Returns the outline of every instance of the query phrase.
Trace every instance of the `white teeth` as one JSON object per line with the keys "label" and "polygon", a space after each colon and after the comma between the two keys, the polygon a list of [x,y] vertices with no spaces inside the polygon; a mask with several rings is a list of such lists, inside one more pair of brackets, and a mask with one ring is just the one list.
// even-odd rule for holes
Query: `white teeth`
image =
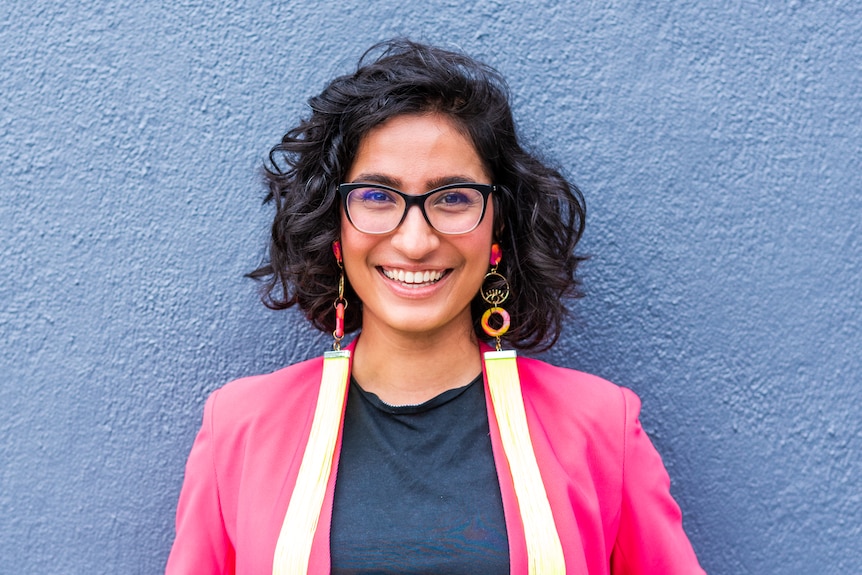
{"label": "white teeth", "polygon": [[433,283],[439,280],[442,276],[444,272],[431,270],[413,272],[400,269],[383,269],[383,273],[387,278],[407,284],[417,285]]}

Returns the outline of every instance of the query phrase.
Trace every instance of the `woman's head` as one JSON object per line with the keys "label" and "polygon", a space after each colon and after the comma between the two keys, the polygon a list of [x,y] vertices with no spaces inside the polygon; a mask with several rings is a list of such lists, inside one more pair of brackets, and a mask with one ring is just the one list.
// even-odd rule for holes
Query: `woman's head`
{"label": "woman's head", "polygon": [[[364,333],[387,333],[413,337],[442,339],[453,342],[469,337],[473,327],[470,307],[488,269],[489,256],[494,238],[494,209],[489,197],[468,186],[474,185],[492,189],[490,175],[471,141],[447,114],[431,113],[399,115],[370,130],[363,138],[346,177],[347,181],[364,185],[354,191],[360,195],[345,202],[341,225],[341,242],[345,274],[362,304],[362,327]],[[410,206],[403,198],[420,199],[418,205]]]}
{"label": "woman's head", "polygon": [[[249,275],[264,280],[263,300],[268,306],[278,309],[298,305],[317,328],[330,332],[335,324],[332,303],[336,296],[339,270],[331,252],[331,243],[341,236],[341,212],[338,185],[346,181],[363,139],[374,129],[399,116],[442,115],[472,144],[496,190],[492,195],[495,238],[504,250],[500,271],[508,277],[513,295],[505,305],[512,317],[512,328],[506,337],[514,347],[541,348],[551,344],[559,334],[564,308],[561,297],[578,295],[574,273],[580,259],[572,253],[583,229],[584,209],[581,195],[555,170],[524,150],[518,142],[504,80],[496,71],[461,54],[403,40],[376,45],[363,56],[355,73],[335,78],[321,94],[310,99],[311,114],[288,133],[271,152],[266,174],[276,209],[268,262]],[[361,328],[362,305],[348,284],[347,332]],[[472,316],[476,327],[484,305],[478,295],[473,302]]]}

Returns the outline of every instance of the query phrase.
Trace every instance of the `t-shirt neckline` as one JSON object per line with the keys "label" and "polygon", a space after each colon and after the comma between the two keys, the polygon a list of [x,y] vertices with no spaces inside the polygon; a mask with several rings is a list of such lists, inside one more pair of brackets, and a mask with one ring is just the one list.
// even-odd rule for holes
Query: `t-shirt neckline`
{"label": "t-shirt neckline", "polygon": [[473,386],[478,384],[482,379],[482,375],[480,372],[471,382],[464,386],[447,390],[436,396],[426,401],[419,404],[395,405],[387,403],[382,400],[374,393],[364,390],[354,377],[351,376],[351,384],[367,402],[381,411],[392,414],[401,415],[423,413],[441,406],[452,401],[461,395]]}

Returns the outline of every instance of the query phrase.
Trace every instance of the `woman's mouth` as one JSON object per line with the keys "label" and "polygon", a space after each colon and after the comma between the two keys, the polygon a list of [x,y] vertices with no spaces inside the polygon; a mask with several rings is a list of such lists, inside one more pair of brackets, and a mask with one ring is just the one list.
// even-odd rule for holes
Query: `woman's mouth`
{"label": "woman's mouth", "polygon": [[421,287],[434,284],[444,276],[446,270],[429,270],[411,271],[394,268],[380,268],[381,273],[390,280],[398,282],[409,287]]}

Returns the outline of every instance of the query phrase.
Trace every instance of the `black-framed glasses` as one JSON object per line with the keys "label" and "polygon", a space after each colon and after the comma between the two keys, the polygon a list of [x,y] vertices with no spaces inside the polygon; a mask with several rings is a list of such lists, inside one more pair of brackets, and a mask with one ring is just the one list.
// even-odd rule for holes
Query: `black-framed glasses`
{"label": "black-framed glasses", "polygon": [[436,231],[443,234],[465,234],[475,229],[484,217],[488,196],[497,189],[494,185],[471,183],[458,183],[446,185],[419,195],[408,195],[396,189],[384,185],[365,183],[343,183],[338,187],[348,219],[358,231],[369,234],[386,234],[398,228],[404,220],[410,207],[414,205],[418,206],[428,224]]}

